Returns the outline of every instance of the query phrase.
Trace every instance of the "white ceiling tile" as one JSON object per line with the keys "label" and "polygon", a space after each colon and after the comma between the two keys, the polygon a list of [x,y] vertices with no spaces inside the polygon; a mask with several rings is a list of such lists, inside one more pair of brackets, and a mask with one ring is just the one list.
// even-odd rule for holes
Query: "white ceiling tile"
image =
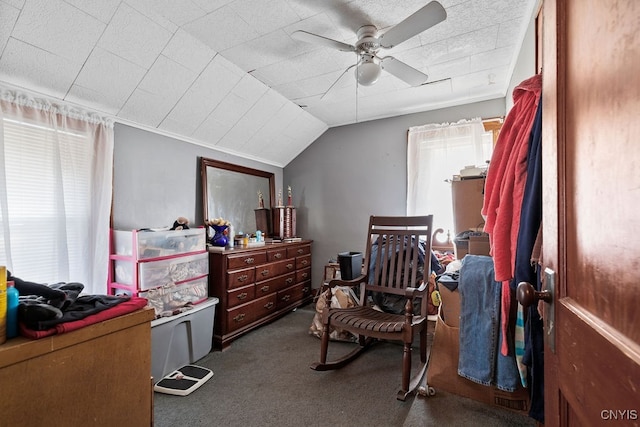
{"label": "white ceiling tile", "polygon": [[116,116],[119,110],[121,101],[112,98],[107,94],[73,84],[65,97],[65,100],[79,105],[83,105],[101,112],[107,113]]}
{"label": "white ceiling tile", "polygon": [[90,53],[93,47],[105,28],[105,24],[97,19],[61,0],[32,0],[26,3],[17,21],[11,36],[20,40],[47,51],[75,62],[82,63]]}
{"label": "white ceiling tile", "polygon": [[216,52],[180,28],[172,37],[168,44],[165,47],[162,53],[166,56],[199,74],[215,56]]}
{"label": "white ceiling tile", "polygon": [[515,51],[514,46],[509,46],[482,52],[469,57],[469,68],[473,70],[483,70],[493,68],[500,66],[509,66]]}
{"label": "white ceiling tile", "polygon": [[11,34],[18,17],[20,10],[17,8],[5,3],[0,2],[0,56]]}
{"label": "white ceiling tile", "polygon": [[223,56],[247,72],[273,64],[281,61],[285,58],[291,57],[306,52],[309,45],[297,43],[284,31],[278,30],[264,36],[246,42],[240,45],[235,46],[222,52]]}
{"label": "white ceiling tile", "polygon": [[113,16],[121,0],[64,0],[68,3],[72,5],[105,23],[109,22]]}
{"label": "white ceiling tile", "polygon": [[221,122],[229,124],[233,127],[246,113],[251,107],[253,103],[243,98],[238,96],[234,93],[229,93],[217,106],[211,114],[212,117]]}
{"label": "white ceiling tile", "polygon": [[10,38],[0,59],[0,80],[19,86],[32,89],[38,92],[63,99],[79,70],[81,65],[16,39]]}
{"label": "white ceiling tile", "polygon": [[1,0],[7,4],[19,9],[21,9],[24,7],[25,1],[26,0]]}
{"label": "white ceiling tile", "polygon": [[254,129],[246,126],[251,121],[242,119],[234,125],[231,130],[222,137],[216,145],[220,147],[237,149],[242,150],[247,141],[254,135]]}
{"label": "white ceiling tile", "polygon": [[171,33],[167,30],[124,3],[119,6],[111,22],[98,42],[99,46],[129,61],[148,69],[171,38]]}
{"label": "white ceiling tile", "polygon": [[475,54],[479,52],[495,49],[497,42],[497,36],[499,27],[496,25],[490,27],[462,34],[448,39],[448,57],[452,59]]}
{"label": "white ceiling tile", "polygon": [[[272,91],[269,91],[256,102],[238,122],[236,126],[243,129],[243,135],[248,135],[247,141],[259,134],[261,130],[276,112],[280,110],[282,106],[287,100],[281,96]],[[243,147],[243,144],[238,144],[239,149]]]}
{"label": "white ceiling tile", "polygon": [[249,75],[245,75],[232,90],[234,94],[248,101],[252,106],[269,88],[260,82],[260,81]]}
{"label": "white ceiling tile", "polygon": [[226,5],[237,0],[193,0],[197,5],[208,13],[212,12]]}
{"label": "white ceiling tile", "polygon": [[82,87],[87,88],[100,93],[110,102],[106,103],[112,107],[120,108],[124,103],[142,79],[146,71],[145,69],[118,56],[103,49],[96,48],[92,53],[78,75],[75,84]]}
{"label": "white ceiling tile", "polygon": [[513,45],[518,41],[522,31],[523,27],[523,18],[518,18],[509,21],[505,21],[500,23],[497,38],[497,47],[502,47],[506,46]]}
{"label": "white ceiling tile", "polygon": [[144,15],[149,19],[162,27],[172,33],[176,32],[179,27],[173,22],[165,16],[163,9],[156,6],[155,0],[122,0],[122,4],[126,4],[138,12]]}
{"label": "white ceiling tile", "polygon": [[167,132],[173,133],[177,135],[187,136],[187,137],[191,136],[196,129],[197,125],[191,121],[187,122],[181,122],[174,120],[167,116],[163,119],[158,128],[163,130]]}
{"label": "white ceiling tile", "polygon": [[[163,16],[170,21],[179,27],[187,23],[206,15],[207,11],[202,8],[195,2],[191,0],[134,0],[135,7],[143,8],[145,12],[154,11],[158,14]],[[130,0],[125,0],[129,2]]]}
{"label": "white ceiling tile", "polygon": [[244,0],[242,1],[230,3],[230,7],[247,23],[248,23],[255,32],[261,35],[267,34],[277,29],[291,24],[300,20],[300,18],[289,5],[285,0],[271,0],[267,1],[261,0]]}
{"label": "white ceiling tile", "polygon": [[445,62],[436,64],[428,68],[429,81],[438,80],[455,77],[463,76],[471,72],[469,57],[462,57]]}
{"label": "white ceiling tile", "polygon": [[213,146],[217,145],[222,139],[231,129],[233,125],[228,122],[218,120],[214,117],[208,117],[206,121],[201,124],[193,135],[200,140],[206,141]]}
{"label": "white ceiling tile", "polygon": [[156,93],[152,93],[138,88],[131,95],[127,100],[125,104],[119,112],[119,116],[129,120],[153,127],[157,127],[167,114],[175,103],[175,99],[166,97]]}
{"label": "white ceiling tile", "polygon": [[184,29],[216,51],[220,52],[237,45],[241,44],[258,36],[258,33],[229,6],[224,6],[203,17],[183,26]]}
{"label": "white ceiling tile", "polygon": [[237,84],[242,79],[243,75],[235,70],[230,68],[228,62],[218,55],[207,67],[195,81],[169,114],[167,118],[180,123],[193,123],[196,129],[207,117],[223,100]]}
{"label": "white ceiling tile", "polygon": [[139,84],[138,88],[147,92],[162,96],[162,97],[174,100],[174,104],[184,94],[198,76],[193,71],[189,70],[176,62],[162,55],[160,55],[151,68],[146,74]]}

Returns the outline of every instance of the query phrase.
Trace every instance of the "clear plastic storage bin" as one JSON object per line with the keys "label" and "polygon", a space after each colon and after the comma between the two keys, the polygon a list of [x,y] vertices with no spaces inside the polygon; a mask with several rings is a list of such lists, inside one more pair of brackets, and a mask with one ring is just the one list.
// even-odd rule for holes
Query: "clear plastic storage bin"
{"label": "clear plastic storage bin", "polygon": [[180,310],[189,305],[196,305],[206,300],[208,295],[208,275],[197,279],[177,284],[172,284],[140,292],[140,296],[147,299],[149,306],[153,307],[157,317]]}
{"label": "clear plastic storage bin", "polygon": [[[184,230],[152,231],[129,231],[113,230],[113,243],[115,254],[120,255],[133,256],[139,259],[145,259],[175,255],[206,250],[206,231],[204,227]],[[137,236],[137,246],[134,254],[133,241],[134,232]]]}
{"label": "clear plastic storage bin", "polygon": [[[138,275],[139,290],[144,290],[184,281],[208,274],[208,253],[205,253],[138,263],[139,268]],[[135,285],[133,276],[136,263],[128,260],[115,260],[115,276],[116,282],[128,285]]]}

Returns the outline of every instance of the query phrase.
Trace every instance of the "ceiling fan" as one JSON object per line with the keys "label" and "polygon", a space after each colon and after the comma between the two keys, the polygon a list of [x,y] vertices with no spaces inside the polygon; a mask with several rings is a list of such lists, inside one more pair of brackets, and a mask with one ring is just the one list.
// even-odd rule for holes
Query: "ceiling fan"
{"label": "ceiling fan", "polygon": [[302,30],[295,31],[291,35],[294,39],[336,49],[341,51],[357,53],[358,57],[356,64],[347,68],[334,84],[329,88],[327,92],[341,79],[344,74],[355,67],[355,76],[358,84],[366,86],[374,85],[384,70],[412,86],[419,86],[427,82],[427,75],[405,63],[390,56],[382,57],[378,56],[378,50],[383,49],[389,49],[440,23],[446,19],[446,12],[442,5],[436,1],[432,1],[379,36],[378,29],[373,25],[365,25],[359,28],[357,32],[358,41],[353,45]]}

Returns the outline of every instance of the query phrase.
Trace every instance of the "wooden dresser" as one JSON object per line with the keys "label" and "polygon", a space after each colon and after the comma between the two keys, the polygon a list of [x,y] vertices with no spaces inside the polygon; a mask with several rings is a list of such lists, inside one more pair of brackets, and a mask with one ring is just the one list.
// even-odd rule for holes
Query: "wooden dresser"
{"label": "wooden dresser", "polygon": [[209,295],[220,299],[215,315],[213,345],[215,349],[223,349],[239,336],[276,318],[312,300],[311,279],[311,240],[305,240],[294,243],[276,243],[250,248],[237,247],[220,252],[209,252]]}

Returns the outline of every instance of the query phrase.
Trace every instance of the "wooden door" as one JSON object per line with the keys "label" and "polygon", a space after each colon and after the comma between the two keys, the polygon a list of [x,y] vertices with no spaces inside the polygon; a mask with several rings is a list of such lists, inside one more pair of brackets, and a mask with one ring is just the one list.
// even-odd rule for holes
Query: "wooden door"
{"label": "wooden door", "polygon": [[547,283],[555,271],[554,305],[545,305],[555,312],[555,323],[544,331],[555,338],[545,341],[545,424],[577,426],[602,425],[640,425],[640,235],[640,130],[640,0],[605,1],[591,0],[544,0],[543,11],[543,259]]}

